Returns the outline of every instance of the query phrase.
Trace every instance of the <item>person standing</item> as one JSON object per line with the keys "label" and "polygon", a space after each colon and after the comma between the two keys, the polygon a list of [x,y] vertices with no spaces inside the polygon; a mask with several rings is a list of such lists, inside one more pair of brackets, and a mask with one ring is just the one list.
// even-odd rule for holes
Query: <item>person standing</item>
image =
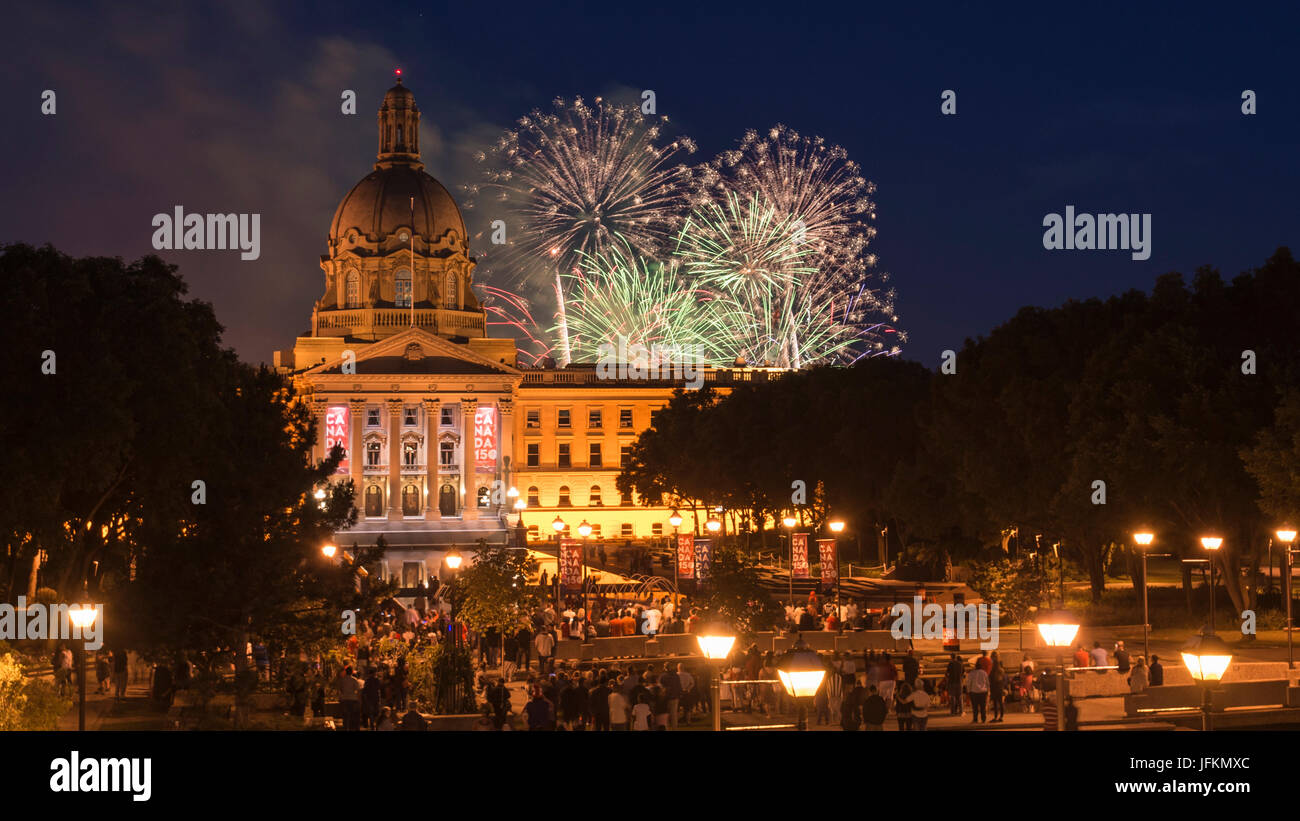
{"label": "person standing", "polygon": [[993,651],[991,658],[991,663],[989,673],[989,697],[993,715],[991,723],[999,723],[1004,721],[1004,710],[1006,675],[997,652]]}
{"label": "person standing", "polygon": [[920,668],[918,659],[916,658],[912,649],[909,649],[902,660],[903,673],[904,681],[913,687],[917,686],[917,680],[919,677]]}
{"label": "person standing", "polygon": [[869,692],[863,703],[862,714],[864,731],[883,731],[883,727],[887,713],[887,706],[884,700],[878,693],[878,689],[875,685],[871,685]]}
{"label": "person standing", "polygon": [[589,707],[592,718],[592,730],[597,731],[609,731],[611,727],[609,706],[612,693],[607,677],[602,674],[596,687],[592,689],[589,698]]}
{"label": "person standing", "polygon": [[894,701],[899,732],[911,731],[912,727],[912,701],[913,689],[904,681],[898,686]]}
{"label": "person standing", "polygon": [[866,689],[855,681],[845,694],[841,709],[841,727],[847,731],[857,731],[861,729],[863,703],[867,694]]}
{"label": "person standing", "polygon": [[373,730],[377,728],[378,719],[381,706],[381,683],[373,667],[368,672],[361,691],[361,697],[364,725],[367,729]]}
{"label": "person standing", "polygon": [[608,716],[610,729],[614,731],[625,731],[628,727],[628,712],[627,699],[620,687],[615,686],[611,688],[608,698]]}
{"label": "person standing", "polygon": [[352,666],[347,666],[340,674],[336,684],[339,691],[339,700],[342,713],[343,729],[347,731],[359,730],[361,723],[361,706],[360,699],[362,682],[354,676]]}
{"label": "person standing", "polygon": [[659,683],[664,689],[668,718],[668,730],[678,730],[680,700],[682,695],[682,683],[680,674],[681,664],[671,665],[661,678]]}
{"label": "person standing", "polygon": [[957,653],[952,653],[951,657],[946,669],[945,677],[950,709],[950,715],[957,716],[962,715],[962,682],[964,667]]}
{"label": "person standing", "polygon": [[879,663],[880,675],[879,691],[882,698],[886,703],[887,707],[892,704],[897,680],[898,672],[888,652],[884,652]]}
{"label": "person standing", "polygon": [[553,705],[543,694],[540,689],[535,691],[532,699],[525,707],[528,730],[533,731],[540,731],[552,729],[555,715]]}
{"label": "person standing", "polygon": [[128,679],[128,672],[129,666],[128,651],[119,648],[112,653],[113,670],[113,681],[116,701],[125,697]]}
{"label": "person standing", "polygon": [[522,668],[525,674],[530,671],[531,653],[533,642],[533,637],[532,632],[527,624],[521,624],[515,634],[515,639],[517,651],[517,662]]}
{"label": "person standing", "polygon": [[1152,687],[1163,686],[1163,666],[1160,664],[1158,656],[1153,655],[1148,673],[1148,686]]}
{"label": "person standing", "polygon": [[967,673],[966,682],[966,689],[972,705],[972,723],[987,723],[987,712],[986,708],[989,692],[989,676],[978,663]]}
{"label": "person standing", "polygon": [[539,671],[544,675],[552,669],[554,648],[556,641],[551,630],[543,630],[538,632],[534,641],[534,646],[537,651],[539,662]]}
{"label": "person standing", "polygon": [[925,731],[928,721],[928,711],[932,701],[930,690],[931,685],[927,682],[920,682],[911,695],[911,717],[912,729],[916,731]]}
{"label": "person standing", "polygon": [[1147,669],[1145,663],[1140,656],[1134,665],[1128,679],[1130,688],[1130,692],[1135,694],[1143,692],[1148,687],[1148,678]]}

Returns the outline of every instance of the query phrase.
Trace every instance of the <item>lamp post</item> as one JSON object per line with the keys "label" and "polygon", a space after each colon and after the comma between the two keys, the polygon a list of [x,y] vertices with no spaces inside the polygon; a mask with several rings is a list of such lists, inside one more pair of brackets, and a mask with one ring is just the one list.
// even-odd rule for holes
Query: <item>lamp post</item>
{"label": "lamp post", "polygon": [[845,528],[844,520],[836,519],[829,522],[828,526],[834,537],[835,541],[834,560],[836,564],[835,571],[836,577],[835,594],[836,618],[839,632],[843,632],[844,628],[841,607],[841,592],[839,563],[838,540],[839,535]]}
{"label": "lamp post", "polygon": [[1144,662],[1150,659],[1149,644],[1149,624],[1147,560],[1148,556],[1146,549],[1153,543],[1154,534],[1150,532],[1137,532],[1133,536],[1135,542],[1142,550],[1142,582],[1143,586],[1142,593],[1144,620]]}
{"label": "lamp post", "polygon": [[322,554],[328,559],[333,559],[337,551],[337,546],[331,543],[326,543],[321,548]]}
{"label": "lamp post", "polygon": [[1221,680],[1232,659],[1232,653],[1226,644],[1212,632],[1208,634],[1197,635],[1187,642],[1182,649],[1181,653],[1184,664],[1195,679],[1202,685],[1202,731],[1211,730],[1211,695],[1208,683]]}
{"label": "lamp post", "polygon": [[1057,711],[1056,728],[1059,732],[1065,729],[1065,671],[1064,652],[1072,643],[1079,629],[1079,623],[1065,610],[1044,612],[1039,615],[1037,626],[1041,637],[1047,645],[1055,649],[1057,656],[1056,691]]}
{"label": "lamp post", "polygon": [[[1216,616],[1215,603],[1215,563],[1212,555],[1209,561],[1210,569],[1209,610],[1210,618],[1209,627],[1211,636],[1214,632]],[[1203,536],[1200,540],[1203,547],[1209,551],[1216,551],[1222,546],[1223,538],[1215,536]]]}
{"label": "lamp post", "polygon": [[553,598],[556,604],[558,613],[559,607],[559,593],[560,589],[559,579],[561,571],[561,555],[560,535],[564,530],[566,525],[558,514],[552,523],[552,527],[555,533],[557,568],[552,584],[553,588]]}
{"label": "lamp post", "polygon": [[793,590],[793,547],[791,535],[792,529],[797,523],[797,519],[792,515],[787,515],[781,520],[786,530],[785,538],[787,542],[790,559],[789,574],[789,586],[788,603],[792,608],[794,603]]}
{"label": "lamp post", "polygon": [[723,668],[723,663],[730,653],[736,639],[735,635],[725,625],[718,622],[711,622],[702,626],[697,636],[697,642],[701,652],[709,662],[713,662],[716,669],[711,677],[711,688],[713,727],[714,732],[721,732],[720,691],[720,680]]}
{"label": "lamp post", "polygon": [[807,703],[811,701],[822,684],[827,670],[819,655],[807,647],[803,639],[798,639],[792,648],[786,651],[777,665],[777,672],[784,689],[795,700],[798,707],[797,730],[807,731]]}
{"label": "lamp post", "polygon": [[674,591],[677,592],[680,584],[679,575],[679,561],[678,530],[683,520],[676,508],[671,511],[669,522],[673,529],[673,537],[672,550],[674,561]]}
{"label": "lamp post", "polygon": [[[78,646],[79,705],[78,710],[78,731],[85,731],[86,673],[86,666],[85,659],[86,655],[84,640]],[[82,604],[76,610],[69,609],[68,614],[70,620],[74,627],[78,628],[79,634],[84,638],[84,632],[92,626],[97,616],[97,611],[93,606]]]}
{"label": "lamp post", "polygon": [[[592,531],[592,526],[584,519],[577,528],[579,535],[583,538],[582,547],[582,573],[583,607],[585,618],[589,621],[591,617],[587,592],[587,579],[586,564],[588,548],[588,538]],[[583,627],[583,639],[586,640],[585,625]]]}
{"label": "lamp post", "polygon": [[458,593],[457,575],[463,559],[454,545],[452,549],[444,558],[444,563],[452,571],[451,602],[451,615],[453,638],[453,664],[452,711],[458,711],[460,707],[460,680],[459,676],[460,656],[460,632],[458,622]]}
{"label": "lamp post", "polygon": [[1293,632],[1294,626],[1292,615],[1292,580],[1293,558],[1296,551],[1292,547],[1297,535],[1296,530],[1289,527],[1284,527],[1277,530],[1275,534],[1278,540],[1284,545],[1286,575],[1284,591],[1286,598],[1287,637],[1288,641],[1288,668],[1293,670],[1294,666]]}

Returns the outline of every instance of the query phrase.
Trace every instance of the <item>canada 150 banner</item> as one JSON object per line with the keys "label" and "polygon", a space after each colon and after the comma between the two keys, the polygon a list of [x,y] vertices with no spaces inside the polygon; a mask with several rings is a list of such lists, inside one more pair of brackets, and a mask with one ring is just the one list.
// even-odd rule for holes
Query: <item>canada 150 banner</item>
{"label": "canada 150 banner", "polygon": [[678,534],[677,541],[677,574],[679,578],[691,578],[695,576],[695,542],[693,533]]}
{"label": "canada 150 banner", "polygon": [[496,406],[479,406],[475,411],[474,432],[474,455],[477,473],[495,473],[498,451],[496,417]]}
{"label": "canada 150 banner", "polygon": [[837,547],[835,539],[821,539],[817,540],[819,550],[819,558],[821,570],[821,577],[823,590],[829,590],[837,584],[838,578],[838,566]]}
{"label": "canada 150 banner", "polygon": [[711,540],[703,539],[694,541],[695,576],[698,581],[708,581],[710,577],[712,554]]}
{"label": "canada 150 banner", "polygon": [[810,578],[808,549],[808,533],[795,533],[791,535],[793,577],[798,578]]}
{"label": "canada 150 banner", "polygon": [[582,568],[581,545],[577,540],[561,540],[560,545],[559,560],[560,564],[561,586],[566,590],[580,590],[582,583]]}
{"label": "canada 150 banner", "polygon": [[350,470],[350,454],[346,451],[350,446],[348,441],[350,418],[348,406],[331,406],[326,409],[325,418],[325,435],[324,442],[325,452],[327,456],[335,445],[339,445],[344,448],[345,454],[335,471],[336,475],[348,474]]}

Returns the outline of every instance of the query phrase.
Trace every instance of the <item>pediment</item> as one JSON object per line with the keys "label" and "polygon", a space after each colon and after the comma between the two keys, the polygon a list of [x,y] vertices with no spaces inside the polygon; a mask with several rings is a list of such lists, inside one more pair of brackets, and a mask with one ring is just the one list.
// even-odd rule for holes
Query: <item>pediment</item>
{"label": "pediment", "polygon": [[356,374],[344,374],[342,356],[307,370],[305,376],[375,376],[386,375],[509,376],[522,378],[521,372],[512,367],[479,354],[465,345],[455,343],[421,328],[410,328],[378,342],[368,344],[356,353]]}

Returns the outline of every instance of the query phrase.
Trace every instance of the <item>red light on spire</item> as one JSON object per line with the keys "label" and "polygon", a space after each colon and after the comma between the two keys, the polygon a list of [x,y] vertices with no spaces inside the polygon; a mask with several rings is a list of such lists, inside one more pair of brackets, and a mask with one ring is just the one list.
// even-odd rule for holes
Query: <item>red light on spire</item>
{"label": "red light on spire", "polygon": [[402,71],[400,68],[396,68],[395,73],[397,81],[400,82],[401,80]]}

